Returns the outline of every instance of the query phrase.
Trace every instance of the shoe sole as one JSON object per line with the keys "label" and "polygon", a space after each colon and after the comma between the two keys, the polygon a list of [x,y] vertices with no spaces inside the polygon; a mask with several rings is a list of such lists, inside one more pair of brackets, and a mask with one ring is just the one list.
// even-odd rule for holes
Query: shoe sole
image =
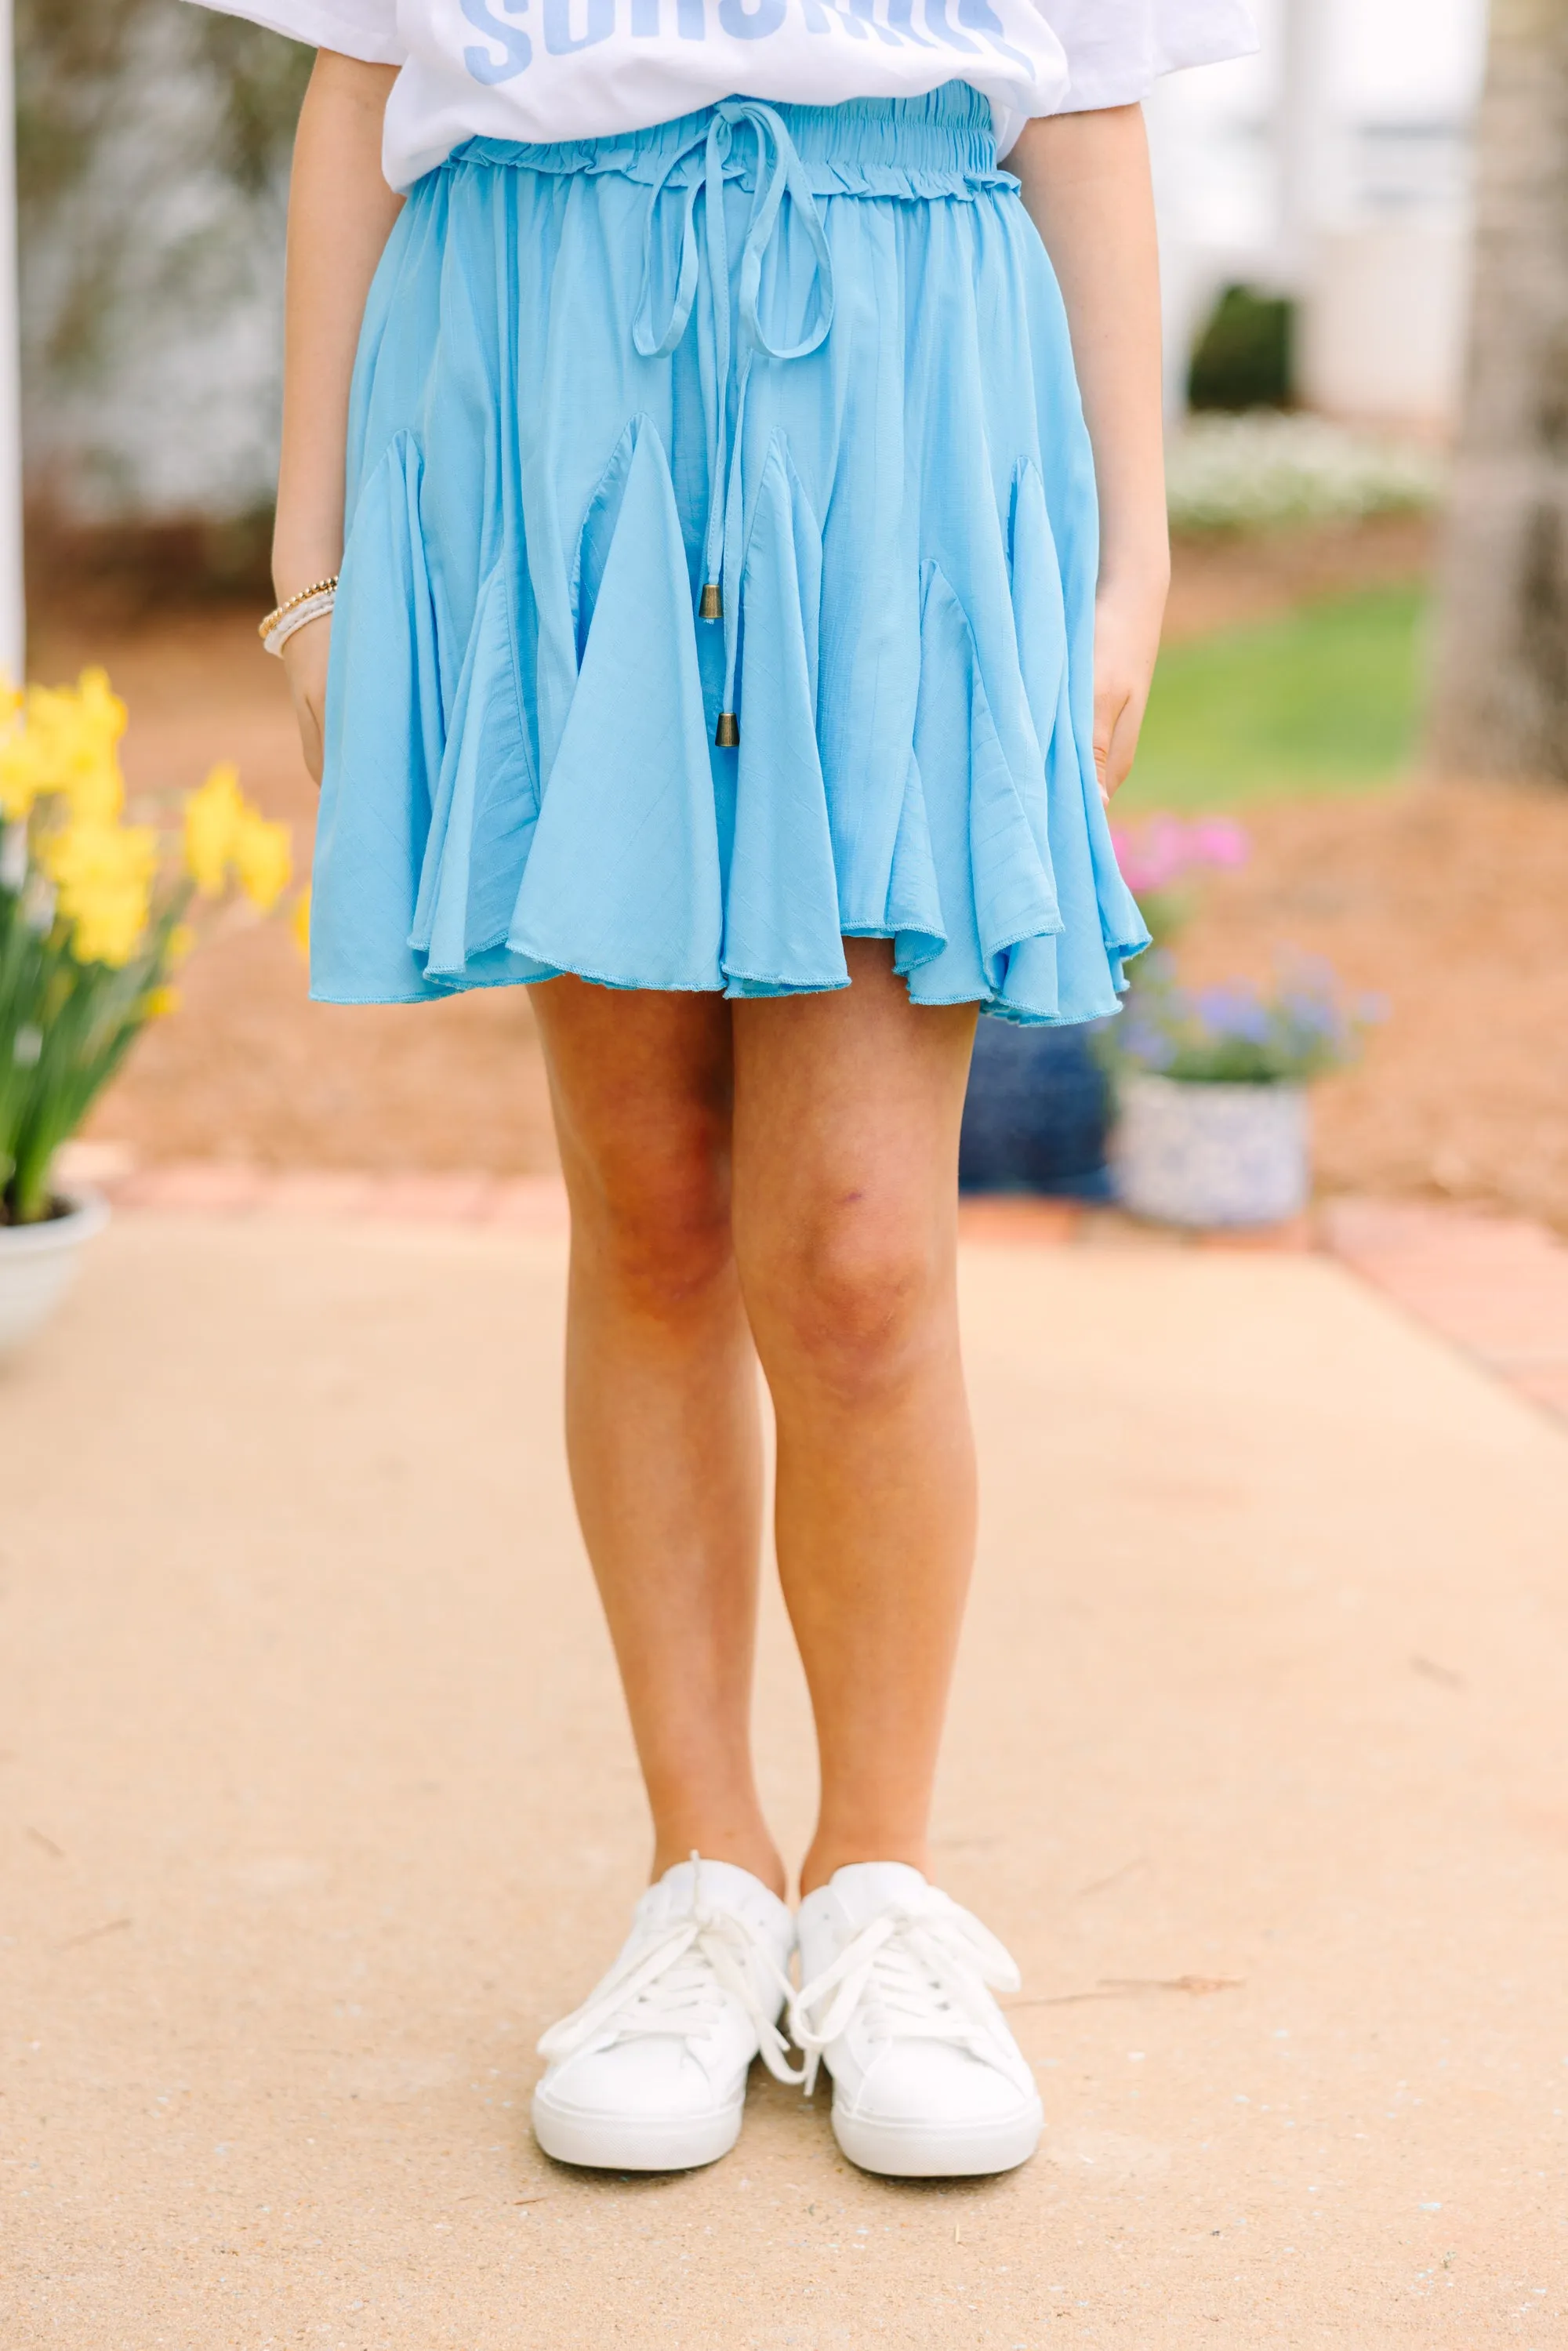
{"label": "shoe sole", "polygon": [[1011,2118],[976,2126],[938,2126],[888,2123],[841,2112],[836,2104],[831,2117],[833,2134],[841,2151],[859,2169],[887,2178],[953,2178],[998,2174],[1019,2167],[1035,2154],[1044,2125],[1039,2102]]}
{"label": "shoe sole", "polygon": [[559,2108],[536,2095],[531,2115],[534,2134],[544,2153],[557,2161],[585,2168],[648,2172],[675,2171],[704,2167],[729,2153],[738,2138],[742,2119],[740,2107],[703,2116],[640,2120],[604,2116]]}

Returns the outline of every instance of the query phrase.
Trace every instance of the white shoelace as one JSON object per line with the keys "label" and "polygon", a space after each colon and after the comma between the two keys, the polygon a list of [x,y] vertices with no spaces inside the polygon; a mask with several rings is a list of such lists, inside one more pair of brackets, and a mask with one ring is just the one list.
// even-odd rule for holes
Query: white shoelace
{"label": "white shoelace", "polygon": [[699,2038],[715,2025],[726,1993],[738,2001],[757,2033],[760,2053],[768,2070],[779,2082],[798,2086],[805,2076],[787,2065],[788,2041],[755,1988],[754,1966],[776,1986],[780,2004],[788,2001],[792,1988],[761,1937],[733,1913],[705,1903],[698,1856],[695,1855],[692,1909],[672,1919],[647,1942],[623,1956],[582,2006],[547,2030],[538,2043],[538,2053],[551,2064],[570,2057],[596,2041],[607,2047],[626,2040],[652,2036]]}
{"label": "white shoelace", "polygon": [[866,1923],[832,1964],[794,1994],[790,2005],[791,2033],[806,2058],[805,2093],[811,2095],[823,2051],[842,2034],[863,2001],[872,2030],[881,2037],[934,2040],[962,2044],[982,2058],[995,2051],[995,2016],[983,1987],[1017,1992],[1021,1983],[1017,1965],[1001,1943],[973,1916],[954,1904],[931,1911],[894,1903]]}

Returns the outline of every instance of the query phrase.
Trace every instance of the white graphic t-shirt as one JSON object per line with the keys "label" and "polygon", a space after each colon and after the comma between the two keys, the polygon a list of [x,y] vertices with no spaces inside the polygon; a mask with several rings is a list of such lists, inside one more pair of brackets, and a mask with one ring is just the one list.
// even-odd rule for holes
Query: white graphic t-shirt
{"label": "white graphic t-shirt", "polygon": [[827,104],[858,97],[914,98],[956,78],[971,84],[992,100],[1001,155],[1030,117],[1135,102],[1162,72],[1249,53],[1257,46],[1246,0],[199,0],[322,48],[402,67],[386,114],[385,167],[392,186],[405,189],[469,137],[552,142],[643,129],[738,93],[777,102]]}

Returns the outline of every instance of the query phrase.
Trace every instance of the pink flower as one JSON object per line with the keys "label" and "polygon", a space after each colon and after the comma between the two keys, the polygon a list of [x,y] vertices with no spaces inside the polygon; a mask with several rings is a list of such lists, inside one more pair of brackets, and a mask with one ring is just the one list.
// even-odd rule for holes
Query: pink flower
{"label": "pink flower", "polygon": [[1155,815],[1134,829],[1115,828],[1112,838],[1122,873],[1134,895],[1156,894],[1170,889],[1190,872],[1204,868],[1233,868],[1246,862],[1248,842],[1242,828],[1230,820],[1213,818],[1186,822],[1171,815]]}
{"label": "pink flower", "polygon": [[1232,820],[1207,819],[1194,824],[1189,836],[1194,862],[1222,868],[1236,868],[1245,863],[1249,853],[1249,843],[1244,829]]}

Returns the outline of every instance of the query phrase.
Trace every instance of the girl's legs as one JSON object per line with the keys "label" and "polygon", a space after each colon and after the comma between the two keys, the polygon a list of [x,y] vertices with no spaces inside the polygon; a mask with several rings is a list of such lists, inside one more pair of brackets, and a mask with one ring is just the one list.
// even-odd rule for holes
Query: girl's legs
{"label": "girl's legs", "polygon": [[730,1240],[731,1008],[717,997],[616,991],[564,977],[532,990],[551,1087],[572,1223],[566,1372],[568,1448],[579,1514],[611,1629],[654,1821],[654,1876],[692,1852],[737,1864],[782,1893],[785,1874],[758,1805],[750,1751],[749,1716],[760,1543],[761,1464],[754,1364]]}
{"label": "girl's legs", "polygon": [[955,1277],[957,1140],[976,1017],[974,1007],[912,1007],[884,942],[845,941],[852,984],[847,991],[735,1005],[734,1230],[742,1290],[779,1423],[777,1534],[781,1582],[810,1685],[819,1739],[823,1788],[817,1832],[800,1875],[807,1894],[851,1861],[904,1861],[928,1874],[927,1812],[971,1560],[976,1510],[973,1451],[959,1357]]}
{"label": "girl's legs", "polygon": [[956,1146],[975,1011],[911,1007],[885,943],[847,941],[848,991],[730,1005],[712,997],[615,993],[566,978],[535,989],[573,1217],[567,1372],[569,1447],[580,1515],[613,1636],[655,1823],[655,1876],[695,1847],[781,1886],[782,1870],[758,1806],[747,1738],[759,1537],[759,1461],[747,1317],[772,1393],[779,1430],[778,1540],[782,1583],[808,1675],[822,1760],[821,1818],[801,1879],[807,1892],[849,1860],[904,1860],[926,1869],[926,1813],[974,1538],[974,1465],[958,1356],[954,1275]]}

